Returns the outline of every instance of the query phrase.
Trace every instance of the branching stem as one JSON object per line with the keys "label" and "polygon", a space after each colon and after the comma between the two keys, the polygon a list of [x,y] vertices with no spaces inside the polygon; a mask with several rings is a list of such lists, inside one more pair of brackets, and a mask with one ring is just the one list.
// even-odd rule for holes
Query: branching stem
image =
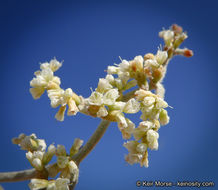
{"label": "branching stem", "polygon": [[[72,159],[75,160],[78,165],[79,165],[82,160],[90,153],[99,141],[104,134],[108,127],[110,123],[110,121],[102,120],[95,132],[93,134],[87,142],[76,155],[73,156]],[[0,182],[13,182],[29,180],[35,178],[42,178],[46,179],[47,177],[47,169],[53,165],[48,165],[44,171],[45,172],[39,172],[34,169],[30,169],[26,170],[11,172],[1,172],[0,175]],[[127,101],[134,96],[134,92],[137,90],[134,90],[124,95],[122,99],[123,101]]]}

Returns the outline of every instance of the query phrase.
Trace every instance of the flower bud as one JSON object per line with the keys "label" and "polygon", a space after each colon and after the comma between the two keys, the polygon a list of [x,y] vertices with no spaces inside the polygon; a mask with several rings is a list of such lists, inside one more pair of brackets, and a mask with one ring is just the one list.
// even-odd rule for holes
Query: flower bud
{"label": "flower bud", "polygon": [[79,175],[79,171],[78,167],[75,163],[75,162],[71,160],[68,164],[68,169],[69,167],[70,172],[73,176],[73,177],[72,181],[75,182],[79,181],[78,180]]}
{"label": "flower bud", "polygon": [[185,49],[184,54],[185,57],[192,57],[193,55],[193,51],[188,49]]}
{"label": "flower bud", "polygon": [[147,135],[148,147],[152,149],[157,150],[158,148],[158,142],[159,134],[155,131],[151,129],[147,131]]}
{"label": "flower bud", "polygon": [[41,171],[43,168],[43,166],[41,160],[38,158],[34,158],[32,162],[33,167],[37,170]]}
{"label": "flower bud", "polygon": [[57,156],[66,156],[66,150],[64,145],[57,145],[57,151],[56,152]]}
{"label": "flower bud", "polygon": [[74,141],[73,145],[70,150],[70,156],[72,156],[76,154],[78,152],[84,141],[78,138],[77,137]]}
{"label": "flower bud", "polygon": [[56,119],[60,121],[63,121],[64,119],[64,115],[66,110],[66,106],[61,106],[59,109],[59,110],[55,116]]}
{"label": "flower bud", "polygon": [[56,147],[52,144],[48,147],[48,151],[47,151],[49,155],[53,155],[52,156],[56,153]]}
{"label": "flower bud", "polygon": [[144,55],[144,59],[145,61],[149,59],[154,59],[155,57],[152,53],[148,53]]}
{"label": "flower bud", "polygon": [[105,78],[106,78],[107,81],[111,84],[113,84],[114,80],[114,79],[113,75],[109,74],[107,74]]}
{"label": "flower bud", "polygon": [[162,109],[161,110],[159,117],[160,123],[161,125],[165,125],[169,123],[169,119],[170,119],[166,110]]}
{"label": "flower bud", "polygon": [[28,159],[31,164],[33,157],[33,156],[32,152],[28,151],[26,154],[26,158]]}
{"label": "flower bud", "polygon": [[48,147],[48,151],[43,155],[42,163],[45,165],[49,163],[56,152],[56,149],[54,145],[52,144]]}
{"label": "flower bud", "polygon": [[173,31],[177,34],[181,34],[183,32],[183,28],[180,26],[176,24],[173,24],[171,28],[172,28]]}

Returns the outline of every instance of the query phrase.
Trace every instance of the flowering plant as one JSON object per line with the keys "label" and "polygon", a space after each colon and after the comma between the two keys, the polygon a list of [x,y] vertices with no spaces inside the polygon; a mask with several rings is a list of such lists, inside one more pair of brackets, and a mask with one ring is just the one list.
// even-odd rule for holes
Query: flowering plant
{"label": "flowering plant", "polygon": [[[178,48],[187,37],[187,35],[180,26],[174,24],[167,30],[163,30],[158,34],[164,41],[165,45],[157,50],[156,54],[148,53],[143,56],[137,56],[132,60],[127,60],[120,58],[120,63],[112,66],[108,66],[106,78],[100,78],[96,89],[92,91],[91,95],[86,98],[76,93],[71,88],[61,89],[61,79],[53,74],[62,66],[62,63],[55,59],[40,65],[40,69],[34,73],[35,77],[30,82],[30,93],[34,99],[39,99],[45,93],[47,93],[52,108],[58,108],[55,118],[59,121],[64,121],[65,113],[69,116],[75,115],[79,112],[88,116],[101,118],[102,120],[99,126],[87,143],[82,148],[83,140],[76,138],[68,153],[63,145],[49,145],[48,147],[43,139],[38,139],[35,134],[28,135],[20,134],[19,137],[12,139],[13,143],[19,145],[21,149],[26,151],[26,157],[34,169],[17,172],[0,173],[0,182],[17,181],[31,179],[29,186],[31,190],[45,189],[52,190],[73,189],[78,181],[79,173],[79,164],[89,153],[101,138],[111,122],[116,122],[124,140],[130,140],[123,143],[128,152],[124,159],[130,164],[139,163],[141,167],[148,167],[148,150],[157,150],[158,146],[159,130],[161,126],[169,124],[169,118],[167,108],[171,108],[164,99],[165,90],[163,84],[163,80],[166,74],[168,64],[172,57],[176,55],[182,55],[188,57],[192,56],[193,52],[185,47],[184,49]],[[128,118],[128,114],[135,114],[141,112],[141,121],[138,125],[134,123]],[[49,163],[55,155],[57,158],[55,163],[49,165]]]}

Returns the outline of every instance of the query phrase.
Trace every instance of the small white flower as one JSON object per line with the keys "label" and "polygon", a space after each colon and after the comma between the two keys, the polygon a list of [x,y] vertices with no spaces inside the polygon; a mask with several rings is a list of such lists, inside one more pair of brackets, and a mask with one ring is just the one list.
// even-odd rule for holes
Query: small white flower
{"label": "small white flower", "polygon": [[43,151],[45,151],[47,146],[45,140],[43,139],[37,139],[38,145],[38,150],[45,152]]}
{"label": "small white flower", "polygon": [[62,65],[62,63],[58,61],[54,58],[54,59],[51,60],[49,65],[52,71],[54,72],[58,70]]}
{"label": "small white flower", "polygon": [[50,98],[51,102],[51,107],[55,108],[59,106],[63,101],[63,97],[64,91],[63,89],[52,89],[47,91],[48,93],[48,97]]}
{"label": "small white flower", "polygon": [[79,113],[79,110],[75,102],[71,97],[68,101],[68,108],[69,106],[67,113],[67,115],[70,115],[68,116],[72,115],[76,115],[77,113],[78,111]]}
{"label": "small white flower", "polygon": [[155,98],[154,97],[150,97],[148,96],[144,98],[142,102],[143,104],[144,105],[148,107],[154,104],[155,102]]}
{"label": "small white flower", "polygon": [[39,75],[37,77],[32,79],[30,82],[30,86],[38,88],[36,87],[46,87],[48,83],[48,81],[46,81],[46,80],[43,76]]}
{"label": "small white flower", "polygon": [[135,94],[137,100],[139,101],[143,101],[146,96],[155,96],[152,92],[141,89],[140,89],[136,91]]}
{"label": "small white flower", "polygon": [[162,99],[163,98],[157,97],[156,98],[156,106],[155,104],[156,108],[161,109],[159,108],[164,108],[168,107],[168,106],[167,102]]}
{"label": "small white flower", "polygon": [[119,65],[120,70],[123,71],[127,71],[128,70],[130,65],[128,61],[126,60],[122,60],[122,61]]}
{"label": "small white flower", "polygon": [[98,105],[99,106],[103,104],[103,95],[101,93],[97,92],[92,92],[91,96],[88,98],[88,103],[91,105]]}
{"label": "small white flower", "polygon": [[163,38],[167,46],[170,46],[174,38],[174,32],[171,30],[164,30],[160,32],[159,35],[162,39]]}
{"label": "small white flower", "polygon": [[103,106],[101,107],[100,107],[99,111],[97,113],[97,117],[104,117],[108,115],[107,109]]}
{"label": "small white flower", "polygon": [[105,78],[111,85],[114,81],[114,79],[113,75],[109,74],[107,74]]}
{"label": "small white flower", "polygon": [[137,63],[143,64],[143,63],[144,60],[142,56],[136,56],[134,59],[134,61],[139,62]]}
{"label": "small white flower", "polygon": [[162,109],[159,116],[160,123],[161,125],[165,125],[168,124],[170,119],[166,110]]}
{"label": "small white flower", "polygon": [[39,99],[43,93],[44,93],[45,89],[40,87],[39,88],[35,87],[37,88],[30,88],[30,92],[31,94],[34,99]]}
{"label": "small white flower", "polygon": [[99,81],[97,89],[98,92],[102,93],[106,92],[111,89],[112,89],[112,86],[109,82],[109,81],[103,78],[100,78]]}
{"label": "small white flower", "polygon": [[70,182],[70,180],[66,178],[58,178],[55,182],[55,190],[69,190],[69,186],[68,185]]}
{"label": "small white flower", "polygon": [[158,50],[156,56],[155,57],[157,61],[160,65],[164,63],[168,57],[168,55],[166,51],[164,51]]}
{"label": "small white flower", "polygon": [[140,103],[133,98],[131,98],[126,104],[123,110],[125,113],[137,113],[140,109]]}
{"label": "small white flower", "polygon": [[31,136],[26,136],[18,143],[22,150],[24,150],[33,151],[38,149],[38,145],[37,140],[35,137],[36,136],[29,135]]}
{"label": "small white flower", "polygon": [[71,98],[73,96],[73,92],[71,88],[67,88],[64,92],[64,96],[67,98]]}
{"label": "small white flower", "polygon": [[157,150],[158,148],[158,142],[159,134],[155,131],[151,129],[147,131],[147,135],[148,147],[152,149]]}
{"label": "small white flower", "polygon": [[142,129],[142,128],[146,131],[154,126],[154,123],[150,121],[143,121],[139,123],[139,128]]}
{"label": "small white flower", "polygon": [[159,95],[163,100],[164,98],[165,92],[165,88],[164,88],[163,84],[162,84],[158,82],[156,85],[157,89],[156,90],[157,95]]}
{"label": "small white flower", "polygon": [[147,131],[153,127],[154,127],[154,124],[150,121],[142,121],[144,122],[140,122],[139,126],[133,131],[133,135],[135,139],[135,140],[139,141],[137,140],[143,139],[141,138],[145,136]]}
{"label": "small white flower", "polygon": [[122,128],[121,130],[123,139],[130,139],[133,132],[135,128],[135,125],[131,120],[127,119],[126,118],[127,126],[126,128]]}
{"label": "small white flower", "polygon": [[115,79],[117,81],[116,84],[117,82],[117,87],[120,89],[122,89],[123,85],[124,82],[124,84],[130,79],[130,75],[129,72],[127,72],[119,71],[118,74],[119,79],[118,77],[118,79],[122,81],[119,81]]}
{"label": "small white flower", "polygon": [[152,59],[147,59],[144,64],[144,67],[151,67],[149,66],[154,67],[158,67],[159,65],[157,61],[158,60]]}
{"label": "small white flower", "polygon": [[78,181],[79,174],[79,170],[78,167],[75,163],[74,161],[70,161],[68,164],[68,168],[69,168],[71,174],[73,174],[73,180],[71,181],[76,182]]}
{"label": "small white flower", "polygon": [[133,59],[135,60],[130,61],[130,63],[131,67],[134,72],[138,71],[142,71],[143,67],[143,62],[144,60],[142,56],[137,56]]}
{"label": "small white flower", "polygon": [[107,70],[108,74],[117,74],[117,73],[119,69],[118,67],[114,66],[108,66]]}
{"label": "small white flower", "polygon": [[128,125],[125,117],[123,113],[119,112],[116,114],[116,117],[118,124],[119,129],[121,130],[128,127]]}
{"label": "small white flower", "polygon": [[123,111],[124,108],[126,104],[126,102],[118,101],[116,101],[112,106],[111,104],[111,108],[114,110],[118,110]]}
{"label": "small white flower", "polygon": [[124,147],[128,149],[129,153],[133,153],[131,154],[137,153],[136,148],[136,147],[139,143],[136,141],[128,141],[122,145],[124,146]]}
{"label": "small white flower", "polygon": [[31,179],[31,181],[28,186],[30,186],[28,187],[32,190],[39,190],[47,187],[48,185],[48,180],[42,179]]}
{"label": "small white flower", "polygon": [[147,145],[143,143],[140,143],[136,141],[129,141],[125,143],[124,142],[124,147],[128,149],[129,153],[129,154],[125,156],[125,159],[129,164],[140,163],[141,167],[143,166],[148,167],[148,160]]}
{"label": "small white flower", "polygon": [[112,89],[108,91],[104,94],[103,99],[103,103],[106,105],[113,105],[118,97],[119,97],[119,93],[117,89]]}
{"label": "small white flower", "polygon": [[56,113],[55,118],[59,121],[63,121],[64,119],[64,115],[66,110],[66,106],[62,106],[58,109],[60,110]]}
{"label": "small white flower", "polygon": [[50,68],[50,64],[47,62],[40,64],[40,69],[42,70]]}
{"label": "small white flower", "polygon": [[52,70],[50,68],[46,68],[41,71],[39,71],[34,74],[37,76],[30,81],[30,86],[34,88],[32,88],[30,89],[30,93],[31,93],[34,99],[38,99],[44,93],[45,89],[47,89],[52,88],[50,87],[57,88],[60,84],[60,79],[58,77],[54,77],[53,74]]}

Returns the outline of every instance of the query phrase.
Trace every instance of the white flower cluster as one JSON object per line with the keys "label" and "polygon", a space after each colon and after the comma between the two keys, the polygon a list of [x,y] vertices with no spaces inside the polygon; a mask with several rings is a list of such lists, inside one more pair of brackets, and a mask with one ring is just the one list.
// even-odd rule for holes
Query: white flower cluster
{"label": "white flower cluster", "polygon": [[34,133],[29,136],[24,135],[26,134],[22,134],[17,138],[12,139],[13,143],[19,145],[23,150],[27,150],[26,157],[29,161],[32,166],[38,171],[42,172],[45,170],[45,166],[49,163],[54,155],[58,156],[57,157],[57,163],[50,166],[46,168],[50,177],[56,177],[59,172],[60,172],[59,178],[56,180],[52,180],[50,181],[42,179],[32,179],[29,187],[33,190],[41,189],[42,188],[58,190],[64,189],[68,189],[68,185],[70,182],[75,182],[77,183],[79,175],[79,169],[75,162],[72,160],[72,156],[76,154],[79,150],[83,143],[83,141],[77,138],[75,139],[70,151],[70,154],[68,155],[64,146],[62,145],[57,145],[57,148],[52,144],[48,147],[46,152],[46,142],[42,139],[38,139]]}
{"label": "white flower cluster", "polygon": [[[80,111],[88,115],[117,122],[119,130],[120,130],[124,139],[130,139],[132,135],[135,137],[135,141],[129,141],[123,145],[129,150],[129,155],[126,156],[126,161],[131,164],[135,163],[139,163],[143,166],[148,166],[147,155],[147,149],[158,149],[158,140],[159,136],[157,132],[161,124],[164,125],[169,122],[169,118],[165,109],[169,105],[163,100],[164,88],[159,81],[164,73],[163,65],[166,61],[168,57],[168,53],[165,51],[158,50],[156,56],[150,53],[145,55],[144,58],[141,56],[136,56],[132,61],[121,60],[121,63],[114,66],[109,66],[107,70],[107,74],[105,78],[100,78],[97,88],[92,93],[90,97],[82,100],[82,102],[79,106]],[[141,119],[143,120],[137,129],[135,125],[131,120],[127,118],[125,114],[134,114],[140,111],[142,112]],[[134,96],[125,102],[122,99],[124,91],[136,86],[137,84],[140,89],[136,91]],[[159,95],[153,94],[149,89],[155,85],[159,91]],[[144,130],[148,122],[149,124],[148,130]],[[116,79],[114,75],[118,75]]]}
{"label": "white flower cluster", "polygon": [[164,39],[164,40],[166,47],[175,49],[178,48],[181,43],[188,37],[186,33],[184,32],[183,31],[182,27],[179,26],[175,24],[171,26],[170,29],[166,30],[165,29],[160,32],[159,31],[159,36]]}
{"label": "white flower cluster", "polygon": [[[70,156],[67,155],[65,147],[62,145],[58,145],[57,148],[57,153],[56,151],[57,159],[57,164],[61,172],[60,175],[60,177],[65,178],[72,179],[73,182],[77,182],[79,174],[79,170],[77,166],[73,160],[71,160]],[[73,179],[72,177],[73,175]]]}
{"label": "white flower cluster", "polygon": [[28,159],[30,163],[35,169],[39,171],[43,170],[45,165],[50,161],[55,154],[56,150],[55,146],[54,145],[50,145],[48,148],[47,152],[46,153],[46,148],[47,146],[44,140],[42,139],[37,139],[36,135],[34,134],[29,135],[31,136],[27,136],[24,134],[20,134],[18,138],[13,138],[12,141],[14,144],[18,144],[21,148],[23,150],[29,151],[26,154],[26,158]]}
{"label": "white flower cluster", "polygon": [[57,120],[62,121],[64,120],[64,116],[66,109],[66,105],[68,105],[68,108],[67,115],[74,115],[79,111],[78,107],[77,107],[80,101],[80,98],[69,88],[65,90],[63,90],[60,86],[61,82],[59,77],[55,76],[54,77],[54,72],[58,70],[62,65],[63,64],[59,62],[55,59],[53,59],[48,63],[44,63],[39,66],[41,70],[37,71],[34,73],[36,77],[33,78],[30,82],[30,87],[31,85],[30,91],[34,99],[38,99],[47,89],[48,97],[50,98],[51,102],[51,106],[54,108],[60,106],[60,108],[55,117]]}
{"label": "white flower cluster", "polygon": [[142,113],[141,118],[144,121],[140,122],[140,123],[138,127],[133,129],[131,135],[132,133],[135,139],[136,140],[124,143],[124,147],[128,149],[129,153],[125,158],[126,161],[131,164],[138,163],[142,166],[148,167],[148,147],[152,150],[157,150],[158,148],[158,140],[159,136],[158,131],[160,127],[160,123],[162,125],[166,125],[169,121],[169,117],[166,110],[164,108],[168,107],[168,104],[161,98],[157,95],[153,94],[152,92],[141,89],[135,92],[136,98],[140,103],[140,109]]}
{"label": "white flower cluster", "polygon": [[20,146],[22,150],[31,151],[31,152],[36,151],[45,151],[45,150],[47,146],[44,140],[42,139],[37,139],[36,135],[34,134],[32,134],[28,136],[22,133],[23,134],[20,134],[17,138],[13,138],[12,140],[13,144],[16,144]]}
{"label": "white flower cluster", "polygon": [[[125,158],[129,164],[138,163],[142,166],[148,167],[148,149],[154,150],[158,150],[158,140],[159,136],[158,131],[161,125],[166,125],[169,121],[168,113],[165,109],[168,105],[164,98],[165,90],[162,82],[165,75],[167,66],[170,59],[175,55],[182,55],[189,57],[193,55],[192,51],[188,49],[179,49],[180,44],[188,37],[180,26],[176,25],[172,25],[171,29],[160,31],[159,36],[164,39],[165,45],[159,48],[156,54],[149,53],[142,56],[137,56],[132,60],[129,61],[121,59],[121,63],[112,66],[108,66],[107,70],[107,74],[105,78],[100,78],[97,87],[88,98],[84,98],[75,94],[70,88],[64,90],[60,88],[60,79],[54,75],[54,72],[60,68],[62,64],[55,59],[51,60],[50,63],[45,63],[41,64],[40,71],[35,72],[35,77],[30,83],[31,88],[30,92],[35,99],[38,99],[46,89],[51,102],[52,108],[61,107],[55,117],[58,120],[63,121],[67,105],[68,107],[67,115],[74,115],[78,112],[88,115],[117,123],[124,139],[129,139],[133,136],[134,140],[126,142],[124,146],[129,150],[129,154]],[[57,149],[58,160],[57,164],[61,172],[61,177],[68,178],[72,173],[73,164],[64,147],[59,145]],[[137,128],[132,121],[126,117],[126,114],[134,114],[140,111],[142,112],[141,117],[142,121]],[[139,89],[134,89],[135,94],[131,96],[124,94],[126,90],[136,87],[137,85]],[[70,151],[70,157],[80,149],[73,147]],[[82,142],[79,140],[74,142],[79,148]],[[32,158],[41,158],[37,152]]]}

